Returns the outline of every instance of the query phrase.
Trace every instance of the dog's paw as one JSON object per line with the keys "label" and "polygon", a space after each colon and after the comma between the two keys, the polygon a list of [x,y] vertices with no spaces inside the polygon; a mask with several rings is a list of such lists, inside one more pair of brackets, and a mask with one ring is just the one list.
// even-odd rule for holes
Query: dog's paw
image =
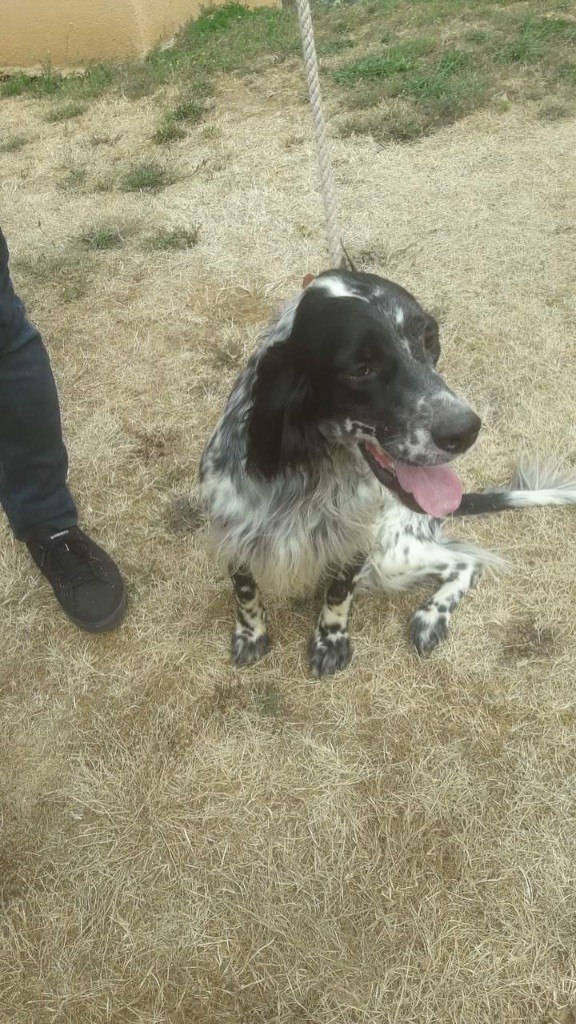
{"label": "dog's paw", "polygon": [[431,653],[448,635],[449,616],[447,612],[439,612],[435,606],[424,606],[416,611],[411,618],[409,630],[410,640],[420,654],[425,655]]}
{"label": "dog's paw", "polygon": [[344,669],[350,663],[352,656],[352,647],[349,637],[346,633],[330,634],[326,637],[317,631],[312,638],[309,649],[309,664],[312,675],[317,678],[336,674]]}
{"label": "dog's paw", "polygon": [[232,664],[237,667],[256,663],[268,653],[270,649],[269,635],[266,632],[256,636],[243,631],[241,632],[234,632],[232,635],[231,650]]}

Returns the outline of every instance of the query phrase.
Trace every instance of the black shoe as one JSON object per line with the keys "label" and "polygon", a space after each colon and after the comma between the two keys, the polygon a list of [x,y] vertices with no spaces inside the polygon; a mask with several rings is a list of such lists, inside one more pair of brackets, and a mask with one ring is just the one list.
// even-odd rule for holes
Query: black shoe
{"label": "black shoe", "polygon": [[127,604],[127,594],[125,585],[117,567],[108,555],[77,527],[55,530],[45,529],[37,533],[26,542],[33,559],[53,588],[56,597],[65,612],[75,625],[90,632],[103,632],[114,629],[123,619]]}

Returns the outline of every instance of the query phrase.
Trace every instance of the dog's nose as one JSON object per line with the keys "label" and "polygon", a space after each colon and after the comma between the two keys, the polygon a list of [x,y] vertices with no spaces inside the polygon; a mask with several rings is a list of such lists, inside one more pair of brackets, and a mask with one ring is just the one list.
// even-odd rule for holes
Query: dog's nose
{"label": "dog's nose", "polygon": [[476,440],[481,427],[481,420],[472,410],[466,409],[455,416],[453,415],[433,425],[431,432],[433,440],[438,447],[451,454],[461,454],[470,448]]}

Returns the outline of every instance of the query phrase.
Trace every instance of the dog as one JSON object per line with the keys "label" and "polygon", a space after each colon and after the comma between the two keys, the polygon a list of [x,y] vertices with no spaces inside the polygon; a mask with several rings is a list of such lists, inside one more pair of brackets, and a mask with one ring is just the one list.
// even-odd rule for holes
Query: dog
{"label": "dog", "polygon": [[453,610],[485,569],[504,565],[499,556],[442,535],[446,518],[552,504],[576,503],[576,477],[524,462],[509,486],[466,495],[450,463],[474,444],[482,424],[477,414],[448,387],[436,368],[440,352],[438,322],[401,286],[374,274],[332,269],[313,279],[265,329],[260,346],[237,378],[220,419],[202,454],[200,469],[200,499],[217,553],[229,568],[236,600],[237,617],[231,643],[234,666],[255,663],[269,651],[267,616],[259,587],[296,596],[326,582],[324,603],[309,648],[309,667],[315,678],[343,671],[353,655],[347,623],[356,586],[400,590],[431,577],[440,585],[431,598],[415,611],[410,622],[410,639],[420,654],[429,654],[446,635]]}

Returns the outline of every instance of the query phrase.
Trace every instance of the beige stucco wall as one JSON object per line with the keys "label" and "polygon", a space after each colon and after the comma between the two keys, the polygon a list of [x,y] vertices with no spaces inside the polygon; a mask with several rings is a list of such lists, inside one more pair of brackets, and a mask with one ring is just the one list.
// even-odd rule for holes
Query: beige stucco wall
{"label": "beige stucco wall", "polygon": [[[186,20],[199,14],[202,7],[208,5],[204,0],[0,0],[0,67],[33,67],[50,62],[54,68],[74,67],[96,59],[141,56],[157,43],[169,39]],[[244,0],[247,6],[277,6],[277,0]]]}

